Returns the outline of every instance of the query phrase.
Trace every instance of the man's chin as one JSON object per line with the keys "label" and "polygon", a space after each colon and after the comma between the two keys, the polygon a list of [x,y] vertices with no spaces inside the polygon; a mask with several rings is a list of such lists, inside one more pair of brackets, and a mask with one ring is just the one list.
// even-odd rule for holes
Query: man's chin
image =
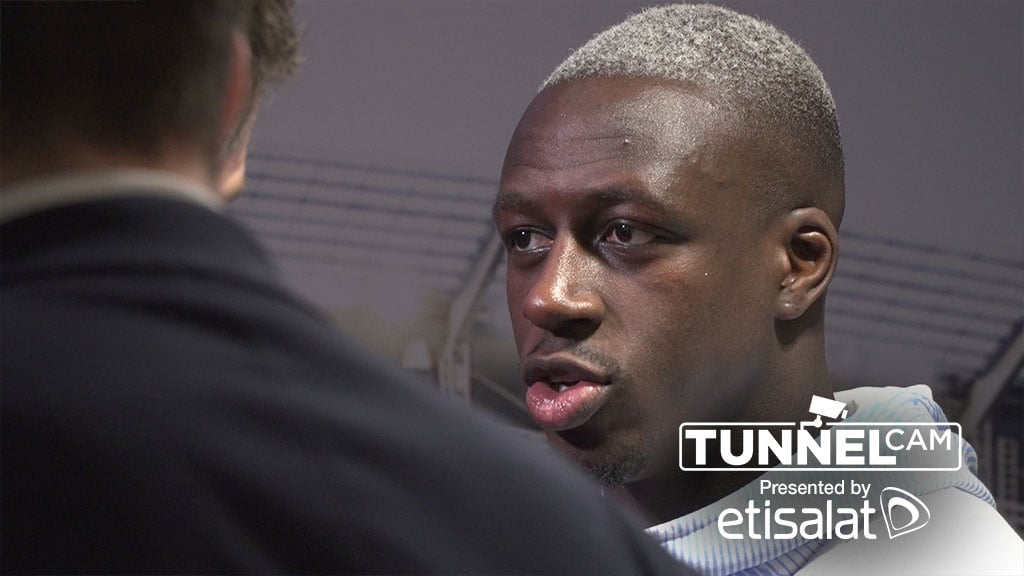
{"label": "man's chin", "polygon": [[636,480],[648,465],[649,459],[647,454],[639,449],[631,449],[626,453],[620,454],[615,458],[607,458],[601,459],[593,458],[594,454],[577,455],[577,461],[590,475],[601,483],[608,486],[619,486]]}
{"label": "man's chin", "polygon": [[634,458],[607,463],[590,464],[585,462],[581,462],[588,471],[590,475],[603,484],[610,486],[619,486],[632,481],[637,478],[647,465],[647,458],[642,454],[637,454]]}
{"label": "man's chin", "polygon": [[622,445],[613,447],[609,446],[608,438],[588,433],[578,428],[572,430],[546,433],[549,443],[555,450],[568,459],[575,462],[602,484],[610,486],[618,486],[635,480],[649,464],[649,454],[637,445]]}

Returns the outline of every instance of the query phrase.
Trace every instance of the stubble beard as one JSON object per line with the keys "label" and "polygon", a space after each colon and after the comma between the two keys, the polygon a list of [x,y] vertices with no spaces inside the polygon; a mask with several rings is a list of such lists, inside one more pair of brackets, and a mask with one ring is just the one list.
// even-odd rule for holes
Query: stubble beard
{"label": "stubble beard", "polygon": [[592,463],[580,462],[596,480],[609,487],[617,487],[635,480],[646,467],[649,460],[649,455],[639,447],[630,447],[626,454],[611,462]]}

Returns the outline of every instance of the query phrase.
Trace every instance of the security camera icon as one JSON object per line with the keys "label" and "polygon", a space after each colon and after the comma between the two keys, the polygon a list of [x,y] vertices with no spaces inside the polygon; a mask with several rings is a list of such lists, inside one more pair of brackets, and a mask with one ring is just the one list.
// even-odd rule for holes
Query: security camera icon
{"label": "security camera icon", "polygon": [[843,420],[847,418],[848,412],[846,403],[812,394],[811,402],[808,411],[815,415],[815,419],[810,421],[802,421],[800,424],[800,430],[810,426],[817,428],[822,427],[822,417],[826,417],[834,420],[837,419]]}

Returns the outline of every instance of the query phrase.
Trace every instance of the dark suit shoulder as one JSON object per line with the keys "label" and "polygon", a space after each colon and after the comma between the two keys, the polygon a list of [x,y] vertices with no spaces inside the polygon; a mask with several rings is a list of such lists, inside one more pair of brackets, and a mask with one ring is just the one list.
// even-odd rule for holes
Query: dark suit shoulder
{"label": "dark suit shoulder", "polygon": [[[541,448],[511,435],[489,418],[439,396],[435,390],[360,350],[281,286],[245,239],[224,240],[201,254],[160,224],[152,235],[138,213],[168,209],[167,205],[124,208],[135,215],[89,237],[103,240],[84,247],[58,234],[64,245],[81,251],[82,257],[64,261],[50,245],[19,255],[22,275],[4,280],[0,297],[3,484],[3,571],[66,572],[546,573],[661,573],[682,569],[644,535],[635,520],[601,500],[592,484]],[[206,239],[243,234],[217,216],[173,209],[179,225]],[[146,237],[162,265],[133,267],[136,253],[116,246]],[[4,230],[3,245],[24,239]]]}

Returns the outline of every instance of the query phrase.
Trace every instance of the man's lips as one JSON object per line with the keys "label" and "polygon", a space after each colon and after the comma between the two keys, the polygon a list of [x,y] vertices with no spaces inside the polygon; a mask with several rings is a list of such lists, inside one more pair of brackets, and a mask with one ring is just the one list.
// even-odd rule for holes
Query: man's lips
{"label": "man's lips", "polygon": [[584,424],[604,405],[611,389],[609,377],[600,372],[574,360],[556,358],[535,360],[528,359],[524,364],[524,378],[528,386],[525,401],[532,418],[543,430],[557,431],[575,428]]}
{"label": "man's lips", "polygon": [[603,404],[610,390],[610,386],[584,381],[577,382],[560,391],[543,381],[537,381],[527,389],[525,401],[532,419],[543,429],[549,431],[559,431],[575,428],[582,425],[594,415]]}

